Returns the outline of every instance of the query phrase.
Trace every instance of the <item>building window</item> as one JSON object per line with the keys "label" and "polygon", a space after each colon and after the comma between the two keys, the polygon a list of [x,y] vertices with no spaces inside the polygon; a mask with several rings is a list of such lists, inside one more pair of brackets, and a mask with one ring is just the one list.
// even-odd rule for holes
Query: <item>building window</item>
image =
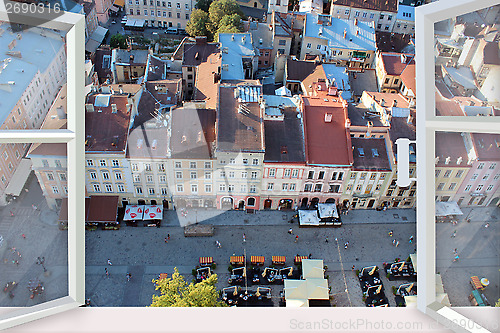
{"label": "building window", "polygon": [[306,48],[309,49],[310,49],[312,45],[310,44],[312,43],[307,43]]}
{"label": "building window", "polygon": [[321,45],[317,45],[317,50],[320,50],[321,49]]}
{"label": "building window", "polygon": [[285,169],[284,172],[284,177],[288,177],[286,178],[290,177],[291,170],[289,169]]}
{"label": "building window", "polygon": [[161,172],[165,172],[165,165],[163,163],[159,163],[161,164],[158,164],[158,171]]}
{"label": "building window", "polygon": [[242,178],[245,179],[247,178],[248,173],[246,172],[242,172],[241,175]]}
{"label": "building window", "polygon": [[496,174],[494,177],[494,180],[498,180],[500,178],[500,174]]}
{"label": "building window", "polygon": [[90,178],[93,179],[97,179],[97,174],[94,172],[90,172]]}
{"label": "building window", "polygon": [[149,195],[154,195],[155,193],[155,189],[153,188],[148,188]]}
{"label": "building window", "polygon": [[489,169],[495,169],[497,164],[496,163],[492,163],[489,167]]}
{"label": "building window", "polygon": [[125,190],[124,185],[122,184],[117,184],[118,192],[124,192]]}
{"label": "building window", "polygon": [[435,170],[435,176],[436,178],[439,177],[441,170]]}
{"label": "building window", "polygon": [[198,185],[196,184],[191,184],[191,192],[194,193],[198,193]]}
{"label": "building window", "polygon": [[112,166],[115,167],[119,167],[120,165],[119,166],[119,161],[117,160],[112,160]]}
{"label": "building window", "polygon": [[52,186],[52,191],[54,194],[58,194],[59,192],[59,190],[57,186]]}
{"label": "building window", "polygon": [[311,192],[312,188],[312,184],[305,184],[304,188],[304,192]]}
{"label": "building window", "polygon": [[222,178],[226,177],[226,174],[224,170],[220,170],[220,177]]}
{"label": "building window", "polygon": [[269,169],[269,177],[275,177],[275,175],[276,169],[272,168],[274,169]]}
{"label": "building window", "polygon": [[105,184],[105,191],[107,192],[111,192],[113,191],[112,186],[111,184]]}
{"label": "building window", "polygon": [[54,179],[53,174],[51,173],[47,173],[47,176],[48,180],[53,181]]}
{"label": "building window", "polygon": [[489,185],[486,190],[487,191],[489,192],[490,191],[493,189],[494,185]]}
{"label": "building window", "polygon": [[175,162],[175,168],[181,168],[182,167],[182,163],[180,162]]}
{"label": "building window", "polygon": [[177,187],[177,192],[183,192],[183,184],[177,184],[176,189]]}
{"label": "building window", "polygon": [[257,179],[257,171],[252,171],[251,174],[251,179]]}
{"label": "building window", "polygon": [[234,185],[230,184],[229,186],[228,184],[228,192],[234,192],[234,187],[235,189]]}
{"label": "building window", "polygon": [[340,189],[340,185],[329,185],[329,192],[332,193],[338,193]]}
{"label": "building window", "polygon": [[274,184],[275,183],[268,183],[267,190],[269,190],[269,191],[273,190]]}
{"label": "building window", "polygon": [[252,161],[252,165],[259,165],[259,160],[257,159],[253,159]]}
{"label": "building window", "polygon": [[63,181],[67,181],[67,178],[65,173],[60,173],[59,176],[60,180]]}
{"label": "building window", "polygon": [[180,13],[177,13],[176,15],[179,20],[180,18]]}
{"label": "building window", "polygon": [[361,12],[357,11],[355,13],[355,17],[359,17],[360,13]]}
{"label": "building window", "polygon": [[443,190],[445,184],[443,183],[439,183],[438,187],[437,188],[438,192],[439,191]]}
{"label": "building window", "polygon": [[243,164],[246,165],[248,165],[248,159],[246,158],[243,159]]}
{"label": "building window", "polygon": [[106,166],[106,160],[100,160],[100,166]]}
{"label": "building window", "polygon": [[134,181],[135,182],[140,182],[141,180],[140,179],[140,175],[136,174],[133,175]]}
{"label": "building window", "polygon": [[176,179],[182,179],[182,172],[178,171],[176,173]]}
{"label": "building window", "polygon": [[226,187],[224,183],[220,183],[222,184],[219,184],[219,191],[225,191]]}
{"label": "building window", "polygon": [[325,172],[324,171],[320,171],[318,177],[318,179],[324,179]]}
{"label": "building window", "polygon": [[235,174],[233,171],[230,171],[229,174],[229,178],[234,178]]}
{"label": "building window", "polygon": [[392,15],[388,15],[388,20],[391,21],[392,19]]}
{"label": "building window", "polygon": [[350,174],[350,179],[356,179],[356,173],[354,172]]}
{"label": "building window", "polygon": [[375,180],[376,178],[376,173],[372,173],[370,176],[370,180]]}
{"label": "building window", "polygon": [[211,172],[205,172],[204,174],[204,178],[207,179],[211,179]]}
{"label": "building window", "polygon": [[288,183],[283,183],[282,186],[282,191],[288,191]]}
{"label": "building window", "polygon": [[477,169],[483,169],[484,167],[484,163],[479,163]]}
{"label": "building window", "polygon": [[211,162],[205,162],[204,165],[205,169],[210,169],[211,167]]}
{"label": "building window", "polygon": [[472,185],[467,185],[464,190],[464,192],[466,192],[470,191]]}
{"label": "building window", "polygon": [[456,173],[455,177],[458,178],[460,178],[462,176],[463,172],[463,170],[458,170]]}
{"label": "building window", "polygon": [[485,174],[482,179],[485,180],[487,180],[489,178],[489,174]]}
{"label": "building window", "polygon": [[308,174],[308,179],[313,179],[314,177],[314,171],[309,171]]}
{"label": "building window", "polygon": [[190,171],[190,179],[197,179],[197,173],[196,171],[192,171],[191,173]]}
{"label": "building window", "polygon": [[107,172],[103,172],[102,175],[104,180],[109,180],[109,173]]}
{"label": "building window", "polygon": [[299,170],[297,169],[293,169],[292,172],[292,178],[298,178],[298,176]]}
{"label": "building window", "polygon": [[483,187],[483,185],[481,184],[477,186],[476,191],[481,191]]}
{"label": "building window", "polygon": [[452,172],[452,170],[446,170],[445,174],[444,172],[444,177],[447,178],[449,178]]}
{"label": "building window", "polygon": [[[94,166],[93,160],[87,159],[86,162],[87,162],[87,166]],[[44,160],[41,162],[45,161],[47,160]],[[45,162],[44,165],[45,167]]]}
{"label": "building window", "polygon": [[296,187],[296,184],[294,183],[290,183],[290,191],[295,191]]}
{"label": "building window", "polygon": [[476,180],[478,176],[478,174],[473,174],[472,178],[470,179],[472,180]]}
{"label": "building window", "polygon": [[356,190],[357,191],[359,191],[357,192],[361,191],[362,187],[362,185],[357,185]]}
{"label": "building window", "polygon": [[152,171],[152,169],[151,164],[147,163],[149,164],[145,164],[145,171],[150,171],[148,172]]}
{"label": "building window", "polygon": [[349,9],[345,10],[345,15],[348,15],[349,14],[349,10],[347,10]]}
{"label": "building window", "polygon": [[403,189],[399,190],[397,196],[403,196],[405,191],[406,190]]}
{"label": "building window", "polygon": [[387,191],[386,196],[392,196],[393,192],[393,190],[391,189]]}
{"label": "building window", "polygon": [[209,193],[212,192],[212,185],[210,184],[205,184],[205,192]]}
{"label": "building window", "polygon": [[249,192],[252,193],[256,193],[256,185],[250,185],[250,189]]}
{"label": "building window", "polygon": [[94,193],[95,192],[100,192],[100,185],[98,184],[93,184]]}
{"label": "building window", "polygon": [[362,15],[363,18],[366,18],[367,17],[367,13],[365,11]]}
{"label": "building window", "polygon": [[[56,159],[55,162],[56,167],[61,168],[62,167],[61,162],[61,161]],[[17,151],[16,152],[17,154]]]}
{"label": "building window", "polygon": [[448,190],[454,190],[456,186],[456,183],[451,183],[449,186]]}
{"label": "building window", "polygon": [[240,192],[244,192],[243,193],[247,192],[247,185],[245,184],[241,185],[240,186]]}
{"label": "building window", "polygon": [[230,158],[229,163],[230,164],[235,164],[235,158]]}
{"label": "building window", "polygon": [[384,16],[384,14],[380,14],[380,19],[384,19],[385,14]]}
{"label": "building window", "polygon": [[366,178],[367,173],[366,172],[362,172],[364,173],[361,173],[360,180],[365,180]]}
{"label": "building window", "polygon": [[168,188],[161,188],[161,195],[166,196],[168,194],[167,189]]}
{"label": "building window", "polygon": [[133,163],[132,166],[132,171],[138,171],[139,170],[138,165],[139,164]]}
{"label": "building window", "polygon": [[146,178],[147,176],[146,180],[148,183],[152,183],[153,181],[153,176],[151,175],[147,175]]}
{"label": "building window", "polygon": [[164,183],[166,182],[166,176],[164,175],[160,175],[159,178],[159,182]]}

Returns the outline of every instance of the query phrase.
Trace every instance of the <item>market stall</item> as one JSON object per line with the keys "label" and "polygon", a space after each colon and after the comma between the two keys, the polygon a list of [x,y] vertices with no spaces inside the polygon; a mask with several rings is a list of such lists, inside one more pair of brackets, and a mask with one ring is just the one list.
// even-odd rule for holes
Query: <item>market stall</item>
{"label": "market stall", "polygon": [[142,221],[143,219],[144,209],[144,205],[128,205],[126,207],[124,216],[123,221],[127,223],[127,225],[132,226],[137,226],[138,221]]}
{"label": "market stall", "polygon": [[144,211],[143,216],[144,226],[156,227],[160,227],[163,217],[163,207],[160,205],[145,205],[144,207]]}

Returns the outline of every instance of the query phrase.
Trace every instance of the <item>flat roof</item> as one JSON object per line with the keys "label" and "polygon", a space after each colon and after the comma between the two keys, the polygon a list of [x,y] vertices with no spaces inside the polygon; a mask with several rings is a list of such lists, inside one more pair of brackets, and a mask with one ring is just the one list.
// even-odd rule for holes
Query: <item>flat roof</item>
{"label": "flat roof", "polygon": [[[255,56],[255,52],[252,43],[252,35],[249,33],[220,33],[218,36],[222,52],[222,61],[221,80],[241,80],[245,78],[245,75],[243,67],[243,57],[251,58]],[[228,69],[224,69],[225,65],[227,65]],[[227,53],[225,51],[227,47]]]}
{"label": "flat roof", "polygon": [[212,158],[212,149],[215,138],[215,121],[216,117],[215,110],[207,109],[200,109],[196,108],[194,103],[186,103],[183,107],[175,109],[171,111],[171,117],[172,127],[170,144],[171,150],[171,159],[208,159]]}
{"label": "flat roof", "polygon": [[355,169],[384,171],[391,171],[391,164],[386,146],[386,142],[385,138],[351,138],[353,159],[354,159],[353,166]]}
{"label": "flat roof", "polygon": [[336,86],[339,91],[343,91],[341,95],[344,100],[350,100],[352,97],[350,89],[351,89],[349,81],[349,77],[348,72],[345,67],[337,66],[333,64],[323,64],[322,66],[327,79],[329,80],[330,84]]}
{"label": "flat roof", "polygon": [[287,59],[286,74],[287,81],[303,81],[316,67],[320,65],[313,61],[303,61],[289,58]]}
{"label": "flat roof", "polygon": [[[329,96],[325,93],[317,97],[308,97],[302,96],[305,138],[306,159],[309,164],[349,166],[352,162],[352,154],[350,151],[350,139],[345,127],[347,116],[347,108],[344,108],[342,101],[339,97]],[[326,113],[332,116],[331,122],[325,122],[325,117]]]}
{"label": "flat roof", "polygon": [[[334,48],[367,51],[377,51],[374,23],[373,21],[366,21],[356,20],[357,24],[355,26],[355,21],[337,18],[328,16],[332,25],[324,25],[318,24],[318,15],[308,13],[306,16],[304,37],[313,37],[327,40],[329,47]],[[347,33],[344,39],[344,29]]]}
{"label": "flat roof", "polygon": [[370,115],[369,113],[375,114],[376,112],[360,103],[356,105],[349,103],[348,108],[348,117],[351,123],[351,126],[367,126],[367,122],[370,121],[372,122],[374,127],[385,127],[381,121],[380,116]]}
{"label": "flat roof", "polygon": [[357,96],[361,96],[364,91],[378,91],[378,86],[375,69],[365,69],[361,72],[349,72],[349,81],[351,89],[351,93]]}
{"label": "flat roof", "polygon": [[262,90],[262,86],[258,84],[245,84],[244,80],[242,83],[234,85],[232,84],[221,84],[219,88],[219,103],[217,115],[217,149],[224,151],[264,151],[263,124],[262,114],[260,106],[258,102],[250,102],[245,98],[240,102],[235,96],[235,90],[243,89],[247,92],[253,90],[260,97]]}
{"label": "flat roof", "polygon": [[302,124],[301,115],[294,107],[292,108],[288,107],[283,110],[284,117],[283,121],[267,120],[264,122],[265,134],[265,153],[264,160],[267,162],[305,162],[305,154],[303,128]]}
{"label": "flat roof", "polygon": [[0,24],[0,50],[4,50],[3,55],[0,59],[0,124],[4,122],[14,107],[20,99],[37,72],[44,73],[59,51],[64,46],[63,39],[65,32],[56,33],[52,30],[35,27],[14,33],[9,24]]}
{"label": "flat roof", "polygon": [[202,63],[207,61],[208,57],[212,54],[220,52],[219,47],[219,43],[208,43],[199,38],[198,42],[186,42],[184,46],[183,58],[182,62],[183,66],[190,66],[192,67],[200,65]]}

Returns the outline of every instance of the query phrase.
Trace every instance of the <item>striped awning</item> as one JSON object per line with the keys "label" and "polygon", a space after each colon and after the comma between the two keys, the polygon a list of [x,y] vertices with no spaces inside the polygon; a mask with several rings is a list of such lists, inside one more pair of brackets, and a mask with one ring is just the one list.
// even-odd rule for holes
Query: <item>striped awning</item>
{"label": "striped awning", "polygon": [[251,263],[262,264],[265,262],[265,257],[263,256],[251,256]]}
{"label": "striped awning", "polygon": [[213,257],[200,257],[199,259],[199,263],[202,265],[209,265],[213,263]]}
{"label": "striped awning", "polygon": [[471,282],[474,288],[477,289],[482,290],[484,288],[479,279],[477,276],[472,276],[471,278]]}
{"label": "striped awning", "polygon": [[286,259],[286,257],[284,256],[272,256],[272,261],[274,264],[279,263],[285,263]]}
{"label": "striped awning", "polygon": [[297,263],[301,263],[303,259],[308,259],[308,257],[306,256],[295,256],[294,262],[295,261]]}
{"label": "striped awning", "polygon": [[242,263],[240,264],[244,263],[244,256],[231,256],[230,258],[230,262],[231,264],[236,263]]}

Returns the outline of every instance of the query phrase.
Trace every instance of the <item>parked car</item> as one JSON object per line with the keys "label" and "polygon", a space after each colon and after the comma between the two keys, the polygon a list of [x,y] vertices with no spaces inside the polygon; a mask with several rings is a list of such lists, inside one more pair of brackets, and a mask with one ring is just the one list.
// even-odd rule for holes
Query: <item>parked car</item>
{"label": "parked car", "polygon": [[168,28],[167,28],[165,32],[168,34],[178,34],[178,29],[174,27],[170,27]]}

